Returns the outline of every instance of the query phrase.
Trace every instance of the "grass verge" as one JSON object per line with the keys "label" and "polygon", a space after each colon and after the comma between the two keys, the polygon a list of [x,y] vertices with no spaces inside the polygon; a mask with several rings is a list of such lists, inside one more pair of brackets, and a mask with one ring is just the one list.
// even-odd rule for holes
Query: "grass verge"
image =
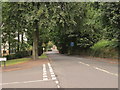
{"label": "grass verge", "polygon": [[[28,58],[19,58],[21,59],[17,59],[7,60],[6,62],[6,66],[14,65],[17,64],[26,62],[32,59]],[[38,57],[41,59],[46,59],[47,57],[47,55],[46,54],[42,54],[42,55]],[[3,61],[2,63],[2,67],[4,65]]]}
{"label": "grass verge", "polygon": [[47,57],[47,55],[43,53],[41,56],[38,57],[41,59],[46,59]]}
{"label": "grass verge", "polygon": [[[26,62],[31,59],[29,58],[21,58],[19,59],[14,59],[6,61],[6,66],[13,65]],[[4,63],[2,61],[2,67]]]}

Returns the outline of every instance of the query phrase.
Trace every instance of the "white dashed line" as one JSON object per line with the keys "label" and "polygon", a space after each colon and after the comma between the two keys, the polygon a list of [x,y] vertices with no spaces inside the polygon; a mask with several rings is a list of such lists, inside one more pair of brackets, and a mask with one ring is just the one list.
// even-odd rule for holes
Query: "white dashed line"
{"label": "white dashed line", "polygon": [[57,78],[56,77],[52,77],[52,80],[56,80]]}
{"label": "white dashed line", "polygon": [[80,63],[87,66],[91,66],[88,64],[86,64],[82,62],[78,62]]}
{"label": "white dashed line", "polygon": [[42,77],[46,77],[48,76],[44,76]]}
{"label": "white dashed line", "polygon": [[52,75],[54,75],[54,72],[51,72]]}
{"label": "white dashed line", "polygon": [[48,80],[46,68],[46,66],[47,65],[43,64],[43,80]]}
{"label": "white dashed line", "polygon": [[50,63],[48,63],[49,70],[51,75],[52,80],[54,80],[56,84],[57,88],[60,88],[59,81],[57,79],[56,75],[55,75]]}
{"label": "white dashed line", "polygon": [[56,81],[54,82],[57,84],[60,82]]}
{"label": "white dashed line", "polygon": [[113,75],[118,76],[118,74],[112,73],[108,71],[97,67],[92,67],[103,72]]}
{"label": "white dashed line", "polygon": [[60,88],[59,84],[58,86],[57,84],[57,88]]}
{"label": "white dashed line", "polygon": [[55,75],[53,74],[51,74],[51,77],[55,77]]}
{"label": "white dashed line", "polygon": [[[106,70],[93,66],[94,69],[107,73],[115,76],[118,76],[118,74],[112,73]],[[82,62],[78,62],[80,63],[87,66],[91,66],[90,65]]]}

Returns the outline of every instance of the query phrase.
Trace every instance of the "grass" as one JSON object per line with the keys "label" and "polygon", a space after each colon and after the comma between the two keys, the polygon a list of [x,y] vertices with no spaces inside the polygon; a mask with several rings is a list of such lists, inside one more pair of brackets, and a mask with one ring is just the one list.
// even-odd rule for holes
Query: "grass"
{"label": "grass", "polygon": [[41,59],[46,59],[47,57],[47,55],[46,54],[42,54],[42,55],[38,57]]}
{"label": "grass", "polygon": [[[6,66],[14,65],[17,64],[26,62],[32,59],[28,58],[21,58],[19,59],[14,59],[6,61]],[[46,59],[47,57],[47,55],[46,54],[42,54],[42,55],[38,57],[41,59]],[[2,67],[4,63],[2,61]]]}
{"label": "grass", "polygon": [[[19,59],[14,59],[6,61],[6,66],[13,65],[25,62],[31,59],[27,58],[21,58]],[[2,61],[2,67],[4,63]]]}

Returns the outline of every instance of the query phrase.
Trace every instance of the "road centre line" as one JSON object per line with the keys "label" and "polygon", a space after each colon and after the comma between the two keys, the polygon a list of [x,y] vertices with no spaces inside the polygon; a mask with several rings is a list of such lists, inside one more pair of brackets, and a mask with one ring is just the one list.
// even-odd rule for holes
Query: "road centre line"
{"label": "road centre line", "polygon": [[[118,74],[112,73],[104,69],[99,68],[94,66],[92,66],[94,69],[107,73],[115,76],[118,76]],[[90,65],[82,62],[78,62],[80,63],[87,66],[90,66]]]}
{"label": "road centre line", "polygon": [[33,81],[26,81],[20,82],[16,82],[4,83],[0,84],[1,85],[7,85],[12,84],[16,84],[29,83],[39,82],[48,81],[52,81],[50,80],[35,80]]}
{"label": "road centre line", "polygon": [[87,66],[91,66],[88,64],[86,64],[82,62],[78,62],[80,63]]}
{"label": "road centre line", "polygon": [[[106,61],[97,59],[97,60],[93,58],[92,60],[97,61],[103,62],[106,63],[114,64],[118,64],[118,60],[117,62],[110,61]],[[76,58],[80,60],[81,59],[82,60],[84,58]],[[92,59],[85,58],[85,59],[90,60]]]}
{"label": "road centre line", "polygon": [[105,72],[112,75],[117,76],[118,76],[118,74],[112,73],[108,71],[97,67],[92,67],[100,71]]}

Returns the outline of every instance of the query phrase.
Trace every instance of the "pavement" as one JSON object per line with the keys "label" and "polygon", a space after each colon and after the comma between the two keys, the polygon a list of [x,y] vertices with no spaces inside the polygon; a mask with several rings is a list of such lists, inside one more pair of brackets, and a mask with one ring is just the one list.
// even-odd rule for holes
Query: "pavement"
{"label": "pavement", "polygon": [[[47,54],[49,58],[48,62],[43,63],[41,64],[35,65],[32,67],[24,69],[6,72],[2,72],[2,84],[0,84],[3,88],[118,88],[118,66],[117,61],[101,60],[89,58],[73,56],[68,56],[59,54],[57,51],[51,51],[53,52],[49,52],[45,53]],[[111,62],[113,63],[108,63]]]}

